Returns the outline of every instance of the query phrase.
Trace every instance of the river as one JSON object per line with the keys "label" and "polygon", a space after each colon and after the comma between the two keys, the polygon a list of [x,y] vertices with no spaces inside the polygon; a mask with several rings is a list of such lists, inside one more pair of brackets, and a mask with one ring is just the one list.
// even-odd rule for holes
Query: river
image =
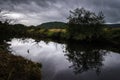
{"label": "river", "polygon": [[42,80],[120,80],[120,75],[119,77],[120,71],[120,49],[117,49],[120,47],[103,46],[99,45],[101,46],[82,44],[68,42],[66,43],[60,43],[52,41],[47,41],[41,40],[37,41],[31,38],[21,39],[23,38],[14,38],[9,41],[6,43],[10,44],[8,48],[9,52],[10,50],[12,55],[21,56],[25,58],[34,62],[41,63],[42,65]]}

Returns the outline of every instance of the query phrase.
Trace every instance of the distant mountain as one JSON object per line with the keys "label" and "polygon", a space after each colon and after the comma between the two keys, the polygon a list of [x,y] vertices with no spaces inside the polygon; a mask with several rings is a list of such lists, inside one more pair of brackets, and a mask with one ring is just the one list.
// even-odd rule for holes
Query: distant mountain
{"label": "distant mountain", "polygon": [[[64,28],[68,26],[67,23],[61,22],[46,22],[48,23],[44,23],[40,25],[36,26],[37,27],[45,28],[47,29],[56,28],[60,28],[58,29]],[[116,28],[120,28],[120,24],[105,24],[109,27]]]}
{"label": "distant mountain", "polygon": [[46,22],[48,23],[43,23],[43,24],[36,26],[38,27],[50,29],[48,28],[63,28],[67,27],[67,24],[63,22]]}
{"label": "distant mountain", "polygon": [[109,26],[113,28],[120,28],[120,24],[106,24]]}

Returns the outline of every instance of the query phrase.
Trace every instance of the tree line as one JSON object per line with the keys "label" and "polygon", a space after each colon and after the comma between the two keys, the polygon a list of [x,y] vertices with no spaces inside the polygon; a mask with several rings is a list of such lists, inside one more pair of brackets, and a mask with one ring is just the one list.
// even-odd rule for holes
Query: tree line
{"label": "tree line", "polygon": [[[112,29],[106,25],[105,24],[105,17],[103,13],[103,12],[100,11],[98,14],[95,13],[85,9],[86,8],[78,8],[70,12],[70,14],[68,18],[68,22],[65,27],[66,28],[60,28],[63,30],[58,30],[58,32],[54,29],[55,30],[50,30],[50,28],[45,28],[32,26],[28,27],[24,25],[20,24],[10,24],[14,22],[14,20],[7,19],[3,16],[1,14],[0,18],[0,38],[1,40],[7,37],[9,37],[8,38],[12,36],[13,37],[31,37],[42,38],[40,37],[48,38],[46,37],[50,38],[59,39],[70,40],[85,41],[89,42],[94,41],[103,41],[110,42],[118,44],[120,41],[120,29]],[[59,29],[58,26],[57,29]],[[47,25],[49,26],[48,23]],[[1,13],[1,10],[0,12]],[[53,24],[52,25],[53,27]]]}

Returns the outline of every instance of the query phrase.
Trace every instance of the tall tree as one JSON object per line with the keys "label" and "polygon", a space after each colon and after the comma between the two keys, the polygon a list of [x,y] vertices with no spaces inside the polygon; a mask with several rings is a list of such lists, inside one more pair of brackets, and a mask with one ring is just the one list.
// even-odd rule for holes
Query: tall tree
{"label": "tall tree", "polygon": [[70,25],[71,23],[74,24],[102,24],[106,21],[104,21],[104,16],[102,12],[99,12],[97,16],[95,13],[88,10],[83,9],[85,8],[79,8],[81,9],[78,8],[73,11],[70,11],[70,16],[68,17]]}
{"label": "tall tree", "polygon": [[69,19],[68,26],[69,24],[68,31],[71,39],[72,38],[77,40],[81,40],[88,39],[88,40],[92,39],[94,38],[92,37],[97,38],[101,35],[102,31],[103,28],[102,28],[105,21],[104,20],[104,16],[102,12],[99,12],[97,16],[94,12],[92,12],[83,8],[78,8],[72,11],[70,11],[70,16],[67,18]]}

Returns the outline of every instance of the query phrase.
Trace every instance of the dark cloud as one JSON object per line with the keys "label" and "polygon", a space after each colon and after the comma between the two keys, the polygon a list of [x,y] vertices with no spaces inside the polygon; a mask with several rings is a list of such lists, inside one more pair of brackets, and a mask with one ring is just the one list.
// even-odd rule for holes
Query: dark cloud
{"label": "dark cloud", "polygon": [[29,25],[33,25],[31,24],[36,25],[44,22],[55,21],[65,21],[68,19],[66,19],[69,14],[69,10],[72,10],[78,7],[84,7],[89,10],[96,12],[96,13],[100,11],[103,11],[104,15],[105,13],[106,18],[106,22],[111,23],[115,23],[120,22],[120,14],[119,16],[120,10],[120,0],[0,0],[0,8],[11,11],[12,17],[10,14],[8,17],[13,18],[11,17],[16,18],[12,16],[15,16],[18,18],[19,23],[23,23]]}

